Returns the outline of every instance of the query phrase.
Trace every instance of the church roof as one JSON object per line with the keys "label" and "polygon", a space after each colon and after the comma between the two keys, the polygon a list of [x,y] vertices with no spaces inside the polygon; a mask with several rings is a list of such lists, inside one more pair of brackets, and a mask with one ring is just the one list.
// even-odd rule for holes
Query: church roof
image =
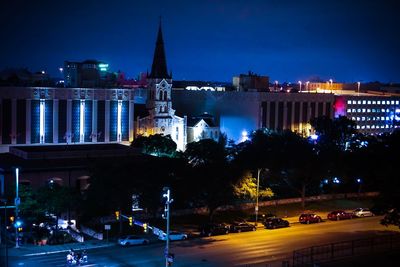
{"label": "church roof", "polygon": [[189,127],[193,127],[196,126],[202,119],[208,126],[209,127],[216,127],[215,123],[214,123],[213,119],[209,118],[202,118],[196,117],[198,118],[189,118],[187,122],[187,124]]}
{"label": "church roof", "polygon": [[167,67],[165,52],[163,38],[162,34],[161,19],[160,21],[159,28],[157,38],[156,45],[154,53],[153,61],[152,65],[151,72],[148,78],[165,78],[170,79],[171,75],[168,74]]}

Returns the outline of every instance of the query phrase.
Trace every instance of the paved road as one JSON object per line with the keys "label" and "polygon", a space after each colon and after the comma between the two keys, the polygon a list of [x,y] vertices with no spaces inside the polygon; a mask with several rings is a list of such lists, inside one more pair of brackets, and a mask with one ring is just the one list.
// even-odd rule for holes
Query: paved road
{"label": "paved road", "polygon": [[[395,227],[385,227],[379,224],[380,216],[371,218],[355,219],[336,222],[327,221],[319,224],[303,225],[297,224],[287,228],[272,230],[261,229],[254,232],[240,233],[204,238],[197,238],[185,241],[172,242],[171,249],[176,255],[174,266],[200,266],[204,267],[225,266],[266,266],[267,261],[272,266],[280,266],[281,261],[291,257],[293,250],[309,246],[386,234],[392,231],[400,231]],[[90,263],[84,266],[119,266],[156,267],[165,266],[163,258],[164,243],[156,243],[145,246],[122,248],[118,246],[92,250],[88,252]],[[65,252],[47,255],[15,258],[10,259],[10,266],[65,266]]]}

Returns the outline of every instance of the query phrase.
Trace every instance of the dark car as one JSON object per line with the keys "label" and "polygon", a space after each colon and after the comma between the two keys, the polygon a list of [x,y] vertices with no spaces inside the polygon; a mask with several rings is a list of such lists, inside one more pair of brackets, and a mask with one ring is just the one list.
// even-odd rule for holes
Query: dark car
{"label": "dark car", "polygon": [[265,228],[270,229],[274,229],[278,228],[289,227],[289,222],[280,218],[274,217],[276,218],[268,218],[263,221]]}
{"label": "dark car", "polygon": [[346,212],[342,210],[335,210],[337,211],[333,211],[328,214],[327,217],[330,220],[335,220],[352,219],[354,214]]}
{"label": "dark car", "polygon": [[253,225],[245,222],[234,222],[230,227],[230,231],[232,232],[236,232],[238,233],[246,231],[255,231],[256,229],[257,228]]}
{"label": "dark car", "polygon": [[299,218],[299,222],[302,223],[307,223],[305,224],[314,223],[318,223],[322,221],[321,217],[315,214],[309,213],[304,213],[306,214],[301,214]]}
{"label": "dark car", "polygon": [[229,226],[223,223],[210,223],[200,227],[200,235],[204,236],[208,236],[224,234],[228,234],[229,232]]}

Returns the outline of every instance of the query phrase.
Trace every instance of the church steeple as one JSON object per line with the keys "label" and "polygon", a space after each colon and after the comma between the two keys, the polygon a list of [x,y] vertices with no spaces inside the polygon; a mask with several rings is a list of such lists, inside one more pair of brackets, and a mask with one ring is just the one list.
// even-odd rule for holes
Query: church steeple
{"label": "church steeple", "polygon": [[164,78],[169,79],[172,77],[168,74],[166,60],[164,45],[162,33],[161,20],[161,16],[160,19],[159,26],[155,50],[154,52],[154,56],[152,65],[151,72],[148,78]]}

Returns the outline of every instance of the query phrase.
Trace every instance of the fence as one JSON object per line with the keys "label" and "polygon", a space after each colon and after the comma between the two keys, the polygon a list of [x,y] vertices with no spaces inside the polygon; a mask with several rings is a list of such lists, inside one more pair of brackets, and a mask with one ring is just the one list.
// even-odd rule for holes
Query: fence
{"label": "fence", "polygon": [[400,234],[393,234],[391,235],[384,235],[371,238],[346,241],[311,247],[293,251],[293,267],[308,266],[312,266],[317,263],[326,262],[343,258],[377,252],[382,252],[396,248],[400,248]]}

